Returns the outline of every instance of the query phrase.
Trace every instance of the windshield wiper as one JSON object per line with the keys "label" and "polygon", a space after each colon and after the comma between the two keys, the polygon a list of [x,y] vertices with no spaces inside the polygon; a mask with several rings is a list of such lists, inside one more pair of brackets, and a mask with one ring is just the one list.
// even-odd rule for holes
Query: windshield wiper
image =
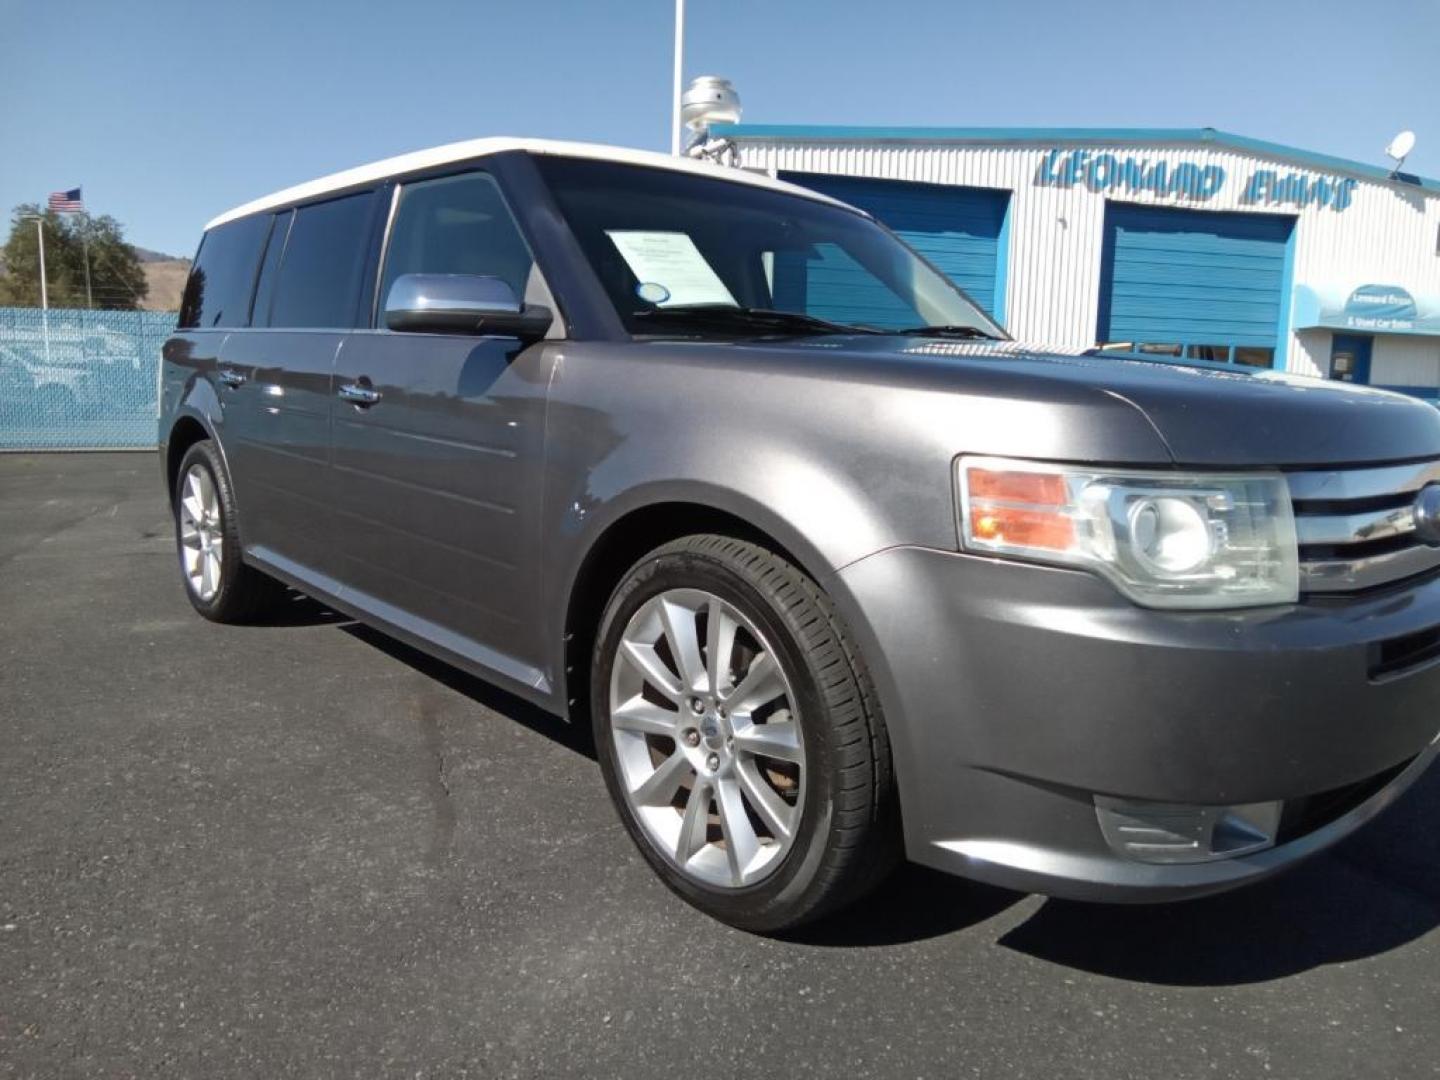
{"label": "windshield wiper", "polygon": [[720,304],[689,304],[632,311],[631,318],[662,323],[676,322],[696,327],[723,330],[751,330],[772,333],[803,334],[874,334],[884,332],[875,329],[845,324],[795,312]]}
{"label": "windshield wiper", "polygon": [[891,331],[895,334],[913,336],[929,336],[968,339],[1002,340],[995,335],[976,327],[968,325],[931,325],[907,328]]}

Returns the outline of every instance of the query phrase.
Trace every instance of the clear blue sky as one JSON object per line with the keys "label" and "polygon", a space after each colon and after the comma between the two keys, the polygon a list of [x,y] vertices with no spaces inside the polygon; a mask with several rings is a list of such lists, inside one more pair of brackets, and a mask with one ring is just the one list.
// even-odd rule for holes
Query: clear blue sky
{"label": "clear blue sky", "polygon": [[[409,0],[403,3],[325,0],[69,0],[0,0],[0,210],[81,184],[92,212],[116,215],[133,243],[181,254],[192,252],[204,221],[222,209],[291,183],[405,150],[489,133],[574,138],[662,149],[667,147],[673,0]],[[1440,176],[1440,0],[1173,3],[1052,0],[887,0],[689,0],[686,76],[716,72],[736,81],[750,122],[929,125],[1208,126],[1374,163],[1395,131],[1413,127],[1419,143],[1406,168]]]}

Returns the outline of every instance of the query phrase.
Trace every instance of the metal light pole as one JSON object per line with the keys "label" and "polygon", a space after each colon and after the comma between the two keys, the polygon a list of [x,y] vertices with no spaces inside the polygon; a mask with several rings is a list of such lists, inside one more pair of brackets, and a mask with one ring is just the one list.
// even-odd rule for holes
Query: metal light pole
{"label": "metal light pole", "polygon": [[81,235],[87,304],[87,309],[94,309],[91,284],[91,274],[88,256],[88,234],[90,230],[90,219],[87,211],[82,211],[81,215],[82,221]]}
{"label": "metal light pole", "polygon": [[676,0],[673,69],[671,144],[671,153],[678,156],[681,152],[681,107],[684,33],[685,0]]}
{"label": "metal light pole", "polygon": [[48,321],[48,295],[46,279],[44,237],[43,229],[44,217],[36,215],[33,219],[37,227],[39,278],[42,307],[42,319],[44,346],[46,363],[50,363],[50,339]]}

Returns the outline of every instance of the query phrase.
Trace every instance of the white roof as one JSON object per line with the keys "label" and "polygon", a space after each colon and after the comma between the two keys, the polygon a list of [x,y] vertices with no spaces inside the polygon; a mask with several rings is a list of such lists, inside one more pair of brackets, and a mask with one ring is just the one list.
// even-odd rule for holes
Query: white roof
{"label": "white roof", "polygon": [[588,143],[506,137],[489,137],[468,140],[403,154],[336,173],[296,185],[233,208],[209,221],[206,230],[247,215],[321,196],[330,192],[379,181],[393,176],[508,151],[594,159],[668,169],[800,195],[836,205],[846,205],[808,189],[745,170],[655,152]]}

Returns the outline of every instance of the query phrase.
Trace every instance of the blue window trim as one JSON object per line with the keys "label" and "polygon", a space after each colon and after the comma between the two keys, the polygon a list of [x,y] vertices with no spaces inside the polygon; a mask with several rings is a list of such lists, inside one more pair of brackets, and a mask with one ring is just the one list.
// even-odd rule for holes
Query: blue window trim
{"label": "blue window trim", "polygon": [[1011,227],[1013,213],[1014,195],[1010,191],[1005,200],[1005,207],[999,232],[996,239],[996,269],[992,317],[1003,327],[1008,330],[1008,266],[1010,257]]}
{"label": "blue window trim", "polygon": [[1288,215],[1291,219],[1290,230],[1285,249],[1282,277],[1276,343],[1272,360],[1272,369],[1288,370],[1288,353],[1291,343],[1291,326],[1293,321],[1294,291],[1293,284],[1296,241],[1298,230],[1298,217]]}
{"label": "blue window trim", "polygon": [[1440,180],[1404,173],[1393,174],[1383,167],[1208,128],[1030,128],[846,126],[762,124],[713,125],[713,135],[753,140],[953,142],[989,145],[1000,143],[1047,145],[1081,143],[1120,145],[1142,143],[1194,144],[1226,148],[1278,158],[1320,170],[1340,172],[1366,179],[1410,186],[1440,193]]}

